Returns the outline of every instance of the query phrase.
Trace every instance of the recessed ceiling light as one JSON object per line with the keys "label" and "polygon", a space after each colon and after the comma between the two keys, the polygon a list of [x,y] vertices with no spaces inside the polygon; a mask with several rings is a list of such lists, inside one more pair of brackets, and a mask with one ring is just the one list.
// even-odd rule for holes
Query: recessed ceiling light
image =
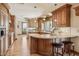
{"label": "recessed ceiling light", "polygon": [[44,18],[43,20],[45,21],[47,19]]}
{"label": "recessed ceiling light", "polygon": [[34,22],[36,23],[38,21],[35,20]]}
{"label": "recessed ceiling light", "polygon": [[49,16],[52,16],[52,13],[48,13]]}

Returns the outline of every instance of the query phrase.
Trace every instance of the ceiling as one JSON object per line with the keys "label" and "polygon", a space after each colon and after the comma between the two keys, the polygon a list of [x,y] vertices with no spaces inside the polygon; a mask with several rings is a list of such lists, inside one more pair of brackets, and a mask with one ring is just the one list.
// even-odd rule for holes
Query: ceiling
{"label": "ceiling", "polygon": [[9,3],[10,8],[10,12],[12,15],[16,15],[18,17],[30,18],[34,18],[39,17],[46,15],[54,10],[59,7],[65,4],[60,4],[60,3],[55,6],[55,4],[51,3]]}

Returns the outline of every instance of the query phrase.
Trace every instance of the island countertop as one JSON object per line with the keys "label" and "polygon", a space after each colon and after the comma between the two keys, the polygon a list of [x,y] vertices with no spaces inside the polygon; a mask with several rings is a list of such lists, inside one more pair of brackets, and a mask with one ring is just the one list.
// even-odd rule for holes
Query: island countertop
{"label": "island countertop", "polygon": [[[29,34],[29,41],[30,49],[30,53],[38,53],[42,55],[47,55],[45,56],[50,55],[52,55],[52,47],[51,43],[54,42],[55,39],[58,38],[56,39],[62,38],[60,39],[66,38],[70,38],[77,37],[77,35],[72,35],[68,34],[70,35],[62,34],[58,35],[44,34],[36,34],[38,33],[35,34],[31,33],[33,34]],[[58,39],[57,43],[59,41]]]}
{"label": "island countertop", "polygon": [[45,34],[40,34],[34,33],[36,34],[29,34],[30,37],[38,38],[47,39],[60,38],[69,38],[78,37],[79,35],[77,34],[61,34],[57,35]]}
{"label": "island countertop", "polygon": [[[42,34],[34,33],[29,34],[31,33],[27,34],[29,35],[29,37],[30,51],[30,53],[38,53],[42,55],[52,55],[53,53],[52,52],[52,48],[53,48],[51,44],[51,43],[55,42],[59,43],[61,38],[61,41],[64,41],[64,39],[66,40],[72,40],[70,39],[69,38],[74,38],[79,37],[79,32],[75,32],[74,30],[70,31],[63,30],[65,31],[63,32],[64,31],[60,32],[62,31],[57,32],[57,31],[53,33],[47,34],[40,33]],[[64,38],[68,38],[69,39],[66,39]]]}

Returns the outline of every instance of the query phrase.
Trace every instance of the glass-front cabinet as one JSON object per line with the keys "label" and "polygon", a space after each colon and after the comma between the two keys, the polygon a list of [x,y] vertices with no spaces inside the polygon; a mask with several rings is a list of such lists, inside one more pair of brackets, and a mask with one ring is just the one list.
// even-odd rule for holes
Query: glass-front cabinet
{"label": "glass-front cabinet", "polygon": [[45,21],[41,24],[42,28],[41,27],[42,31],[46,32],[50,32],[50,31],[52,27],[52,21],[50,17],[47,21]]}

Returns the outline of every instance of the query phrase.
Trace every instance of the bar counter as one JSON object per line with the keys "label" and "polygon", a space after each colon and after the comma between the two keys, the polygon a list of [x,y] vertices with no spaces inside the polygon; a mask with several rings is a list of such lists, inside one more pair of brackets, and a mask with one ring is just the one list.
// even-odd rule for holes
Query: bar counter
{"label": "bar counter", "polygon": [[48,34],[40,34],[34,33],[36,34],[31,33],[33,34],[29,34],[30,46],[30,52],[33,53],[37,53],[41,55],[48,55],[46,56],[52,55],[52,47],[51,42],[52,44],[53,40],[58,39],[69,38],[73,38],[78,37],[78,34],[73,35],[75,34],[70,35],[72,34],[58,34],[60,35],[52,34],[54,35]]}

